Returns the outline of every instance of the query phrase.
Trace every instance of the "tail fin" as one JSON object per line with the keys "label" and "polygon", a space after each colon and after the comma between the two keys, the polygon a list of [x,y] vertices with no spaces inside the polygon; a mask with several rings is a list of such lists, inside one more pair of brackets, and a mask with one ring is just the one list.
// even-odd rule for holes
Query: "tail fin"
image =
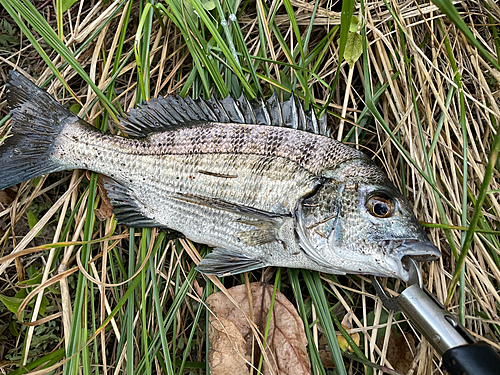
{"label": "tail fin", "polygon": [[51,154],[55,139],[69,119],[75,120],[79,119],[72,113],[63,107],[47,93],[40,89],[29,80],[17,72],[11,71],[9,80],[6,86],[7,100],[12,116],[12,133],[0,147],[0,190],[29,179],[48,173],[63,169],[58,163],[51,158]]}

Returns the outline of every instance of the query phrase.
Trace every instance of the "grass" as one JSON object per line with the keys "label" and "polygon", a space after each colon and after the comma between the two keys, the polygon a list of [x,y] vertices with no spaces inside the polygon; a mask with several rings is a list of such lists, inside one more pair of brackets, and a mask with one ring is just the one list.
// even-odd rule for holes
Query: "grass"
{"label": "grass", "polygon": [[[103,130],[117,131],[112,120],[150,97],[174,93],[195,97],[270,96],[274,90],[284,101],[292,92],[318,113],[327,112],[332,135],[367,152],[383,164],[391,179],[413,202],[418,217],[429,230],[430,237],[444,252],[439,262],[422,264],[426,285],[475,334],[499,349],[500,247],[499,163],[497,157],[500,150],[498,93],[500,88],[498,25],[500,21],[500,8],[491,0],[484,5],[465,1],[458,10],[448,1],[397,3],[329,3],[286,0],[269,3],[258,0],[239,1],[167,0],[163,2],[78,2],[64,13],[64,0],[53,3],[3,0],[0,16],[0,76],[13,68],[25,71],[69,107],[73,104],[83,118]],[[135,230],[116,225],[114,219],[99,216],[103,206],[97,175],[76,170],[36,179],[9,191],[11,199],[0,198],[0,295],[12,298],[0,305],[0,372],[18,374],[38,370],[42,373],[142,373],[195,374],[208,373],[206,360],[208,312],[203,303],[210,294],[243,283],[262,280],[271,282],[296,305],[305,327],[312,369],[314,374],[375,373],[381,365],[416,374],[442,373],[439,357],[402,316],[385,312],[365,276],[336,276],[296,270],[259,271],[222,279],[201,277],[193,268],[208,249],[154,230]],[[340,331],[351,340],[339,322],[351,308],[354,313],[352,333],[362,332],[360,347],[354,347],[354,354],[341,353],[335,333]],[[362,55],[350,69],[343,59],[353,14],[359,18]],[[402,365],[391,353],[392,345],[403,332],[413,338],[400,345],[414,360]],[[323,338],[333,355],[337,370],[322,366]],[[6,116],[0,122],[0,142],[8,133],[9,122],[3,100],[0,108]],[[35,221],[28,222],[28,212],[39,212]],[[252,362],[257,368],[266,358],[256,357]],[[400,284],[388,279],[388,286],[397,290]]]}

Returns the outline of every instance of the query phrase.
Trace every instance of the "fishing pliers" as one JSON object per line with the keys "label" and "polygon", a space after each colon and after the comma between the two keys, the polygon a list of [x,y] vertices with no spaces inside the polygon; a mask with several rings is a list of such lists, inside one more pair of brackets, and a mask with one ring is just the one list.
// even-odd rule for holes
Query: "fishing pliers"
{"label": "fishing pliers", "polygon": [[419,267],[415,260],[405,256],[402,263],[410,275],[407,287],[398,297],[393,298],[389,297],[376,277],[372,277],[372,281],[378,295],[387,309],[398,311],[401,310],[414,325],[419,332],[426,338],[442,358],[444,368],[452,375],[500,375],[500,355],[493,347],[483,341],[476,341],[470,334],[458,321],[422,284],[422,275]]}

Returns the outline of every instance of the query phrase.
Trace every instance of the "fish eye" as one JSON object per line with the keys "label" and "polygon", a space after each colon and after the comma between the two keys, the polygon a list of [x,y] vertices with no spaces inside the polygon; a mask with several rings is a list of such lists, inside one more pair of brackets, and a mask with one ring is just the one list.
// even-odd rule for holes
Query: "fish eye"
{"label": "fish eye", "polygon": [[392,199],[386,195],[381,193],[376,193],[378,194],[371,195],[366,202],[366,206],[371,215],[381,218],[386,218],[391,216],[394,212],[395,205],[393,199]]}

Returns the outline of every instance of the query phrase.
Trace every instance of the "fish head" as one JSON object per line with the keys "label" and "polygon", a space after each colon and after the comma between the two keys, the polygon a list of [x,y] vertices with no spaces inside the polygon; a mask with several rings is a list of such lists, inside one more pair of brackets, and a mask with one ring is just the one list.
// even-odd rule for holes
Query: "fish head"
{"label": "fish head", "polygon": [[308,255],[322,266],[331,268],[333,273],[359,273],[398,278],[407,282],[409,275],[402,263],[402,258],[408,256],[418,261],[428,261],[438,259],[441,255],[439,249],[431,243],[415,216],[411,205],[408,201],[390,181],[382,170],[368,159],[357,159],[325,173],[325,180],[314,193],[299,204],[296,228],[301,246]]}

